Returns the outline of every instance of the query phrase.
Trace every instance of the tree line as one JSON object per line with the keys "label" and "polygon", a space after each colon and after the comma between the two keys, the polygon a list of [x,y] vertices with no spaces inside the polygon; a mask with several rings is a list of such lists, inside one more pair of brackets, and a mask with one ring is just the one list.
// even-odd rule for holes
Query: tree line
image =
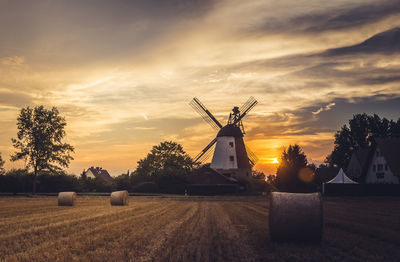
{"label": "tree line", "polygon": [[[24,169],[12,169],[6,172],[3,167],[5,161],[0,157],[0,192],[10,192],[15,193],[32,191],[32,193],[41,192],[75,191],[80,192],[109,192],[115,190],[128,190],[134,192],[175,193],[184,193],[189,177],[195,173],[201,166],[197,163],[185,152],[180,144],[172,141],[166,141],[154,146],[147,156],[140,160],[135,171],[115,177],[112,182],[107,182],[98,178],[87,178],[84,172],[79,176],[66,174],[62,169],[68,167],[71,160],[73,160],[74,147],[67,143],[63,142],[66,134],[65,129],[66,123],[65,118],[61,116],[57,108],[47,109],[42,106],[32,108],[28,107],[21,109],[17,121],[17,138],[11,138],[13,145],[16,150],[11,157],[11,161],[25,160],[26,165]],[[259,181],[264,181],[265,175],[255,171],[253,176]]]}
{"label": "tree line", "polygon": [[[324,163],[319,167],[339,167],[346,171],[353,151],[360,148],[365,149],[371,148],[375,144],[375,138],[400,137],[400,118],[396,121],[382,118],[375,114],[369,115],[364,113],[355,115],[350,119],[348,124],[343,125],[334,135],[334,149],[326,158]],[[315,175],[316,166],[307,162],[306,156],[299,145],[295,144],[290,146],[283,151],[277,172],[276,177],[269,177],[269,182],[281,191],[296,192],[312,192],[321,188],[322,179]]]}
{"label": "tree line", "polygon": [[[28,192],[32,188],[32,193],[65,191],[69,190],[81,192],[107,192],[123,189],[138,192],[183,193],[190,177],[200,166],[185,152],[180,144],[170,141],[166,141],[154,146],[147,156],[139,161],[135,171],[114,178],[114,182],[108,183],[99,179],[87,178],[83,173],[79,177],[66,174],[62,169],[68,167],[73,158],[74,147],[64,142],[66,121],[55,107],[49,110],[41,106],[33,108],[28,107],[21,109],[17,122],[18,131],[17,138],[12,138],[13,145],[16,150],[11,157],[10,161],[25,160],[27,166],[23,169],[12,169],[6,172],[4,168],[4,162],[0,152],[0,192]],[[354,149],[371,147],[376,137],[400,137],[400,118],[396,121],[381,118],[377,115],[356,114],[349,121],[349,125],[345,125],[335,134],[334,149],[326,158],[324,166],[339,166],[345,170],[350,160],[351,154]],[[253,177],[258,180],[266,181],[269,189],[274,188],[281,191],[296,192],[311,192],[318,189],[318,180],[315,176],[315,165],[308,162],[305,154],[298,144],[288,146],[282,153],[276,175],[271,175],[266,178],[262,172],[254,171]]]}

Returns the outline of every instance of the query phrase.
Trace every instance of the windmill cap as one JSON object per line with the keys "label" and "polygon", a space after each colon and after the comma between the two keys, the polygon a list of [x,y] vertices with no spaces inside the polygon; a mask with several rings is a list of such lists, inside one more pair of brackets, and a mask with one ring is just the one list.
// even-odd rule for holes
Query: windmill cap
{"label": "windmill cap", "polygon": [[243,137],[243,133],[241,132],[240,128],[234,125],[230,124],[227,125],[221,128],[222,129],[218,132],[217,137],[224,137],[222,136],[229,137]]}

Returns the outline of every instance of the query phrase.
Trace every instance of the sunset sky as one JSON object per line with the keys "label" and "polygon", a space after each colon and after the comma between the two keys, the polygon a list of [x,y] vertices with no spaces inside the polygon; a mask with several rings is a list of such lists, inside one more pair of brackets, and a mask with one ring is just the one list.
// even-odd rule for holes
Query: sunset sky
{"label": "sunset sky", "polygon": [[232,107],[241,105],[252,95],[260,102],[244,120],[245,141],[260,160],[255,168],[270,173],[275,172],[274,158],[279,158],[282,148],[294,143],[301,144],[310,162],[321,163],[332,149],[334,132],[356,113],[376,113],[382,117],[397,120],[400,116],[400,1],[252,1],[232,0],[226,1],[166,0],[120,1],[96,0],[68,1],[40,0],[36,1],[0,0],[0,151],[6,162],[6,169],[23,166],[23,161],[10,164],[9,157],[13,150],[10,138],[16,136],[16,119],[21,107],[41,105],[48,107],[57,106],[67,121],[67,141],[75,147],[76,153],[68,171],[77,174],[91,166],[103,166],[114,176],[135,169],[137,161],[145,156],[153,145],[165,140],[179,141],[190,155],[194,156],[217,134],[188,104],[194,96],[198,97],[221,122],[225,123]]}

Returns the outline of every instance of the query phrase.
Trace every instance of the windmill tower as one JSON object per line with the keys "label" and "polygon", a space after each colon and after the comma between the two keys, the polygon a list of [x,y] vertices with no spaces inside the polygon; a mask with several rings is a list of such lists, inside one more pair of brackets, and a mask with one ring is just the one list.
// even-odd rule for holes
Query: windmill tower
{"label": "windmill tower", "polygon": [[196,97],[189,103],[202,117],[209,124],[218,131],[216,137],[193,159],[197,162],[203,162],[208,159],[212,148],[215,143],[215,148],[210,167],[221,174],[237,179],[238,181],[247,183],[250,180],[252,168],[256,163],[258,159],[250,149],[246,147],[243,139],[245,132],[242,120],[247,114],[258,102],[251,96],[241,108],[235,106],[230,114],[226,125],[224,127]]}

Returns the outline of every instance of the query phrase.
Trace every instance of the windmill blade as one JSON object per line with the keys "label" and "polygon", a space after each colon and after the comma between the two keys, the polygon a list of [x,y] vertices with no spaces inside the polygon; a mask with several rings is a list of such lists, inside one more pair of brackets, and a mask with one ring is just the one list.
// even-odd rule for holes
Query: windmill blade
{"label": "windmill blade", "polygon": [[249,98],[240,108],[239,107],[240,112],[244,112],[247,108],[250,105],[255,101],[257,100],[252,96],[250,97]]}
{"label": "windmill blade", "polygon": [[209,148],[210,149],[205,152],[207,153],[205,153],[199,158],[197,162],[204,163],[208,161],[208,160],[212,155],[214,151],[213,148],[215,148],[215,144]]}
{"label": "windmill blade", "polygon": [[236,119],[234,123],[236,124],[238,122],[244,118],[247,114],[258,102],[255,98],[251,96],[246,102],[240,109],[241,113],[242,112],[239,118]]}
{"label": "windmill blade", "polygon": [[258,158],[253,152],[246,144],[245,146],[246,150],[249,161],[252,166],[253,166],[257,163],[259,159]]}
{"label": "windmill blade", "polygon": [[203,159],[203,158],[216,142],[217,140],[217,138],[215,138],[198,154],[194,159],[194,161],[197,162],[200,160],[205,160],[207,159]]}
{"label": "windmill blade", "polygon": [[222,128],[222,126],[219,121],[215,118],[207,108],[195,97],[189,104],[190,105],[195,109],[208,124],[215,129],[218,130]]}

